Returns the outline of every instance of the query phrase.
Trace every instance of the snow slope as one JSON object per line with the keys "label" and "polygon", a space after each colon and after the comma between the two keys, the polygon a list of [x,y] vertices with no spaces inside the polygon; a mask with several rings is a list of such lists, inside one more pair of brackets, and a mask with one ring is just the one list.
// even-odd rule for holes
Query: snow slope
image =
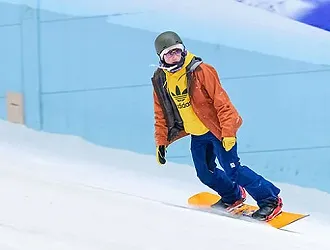
{"label": "snow slope", "polygon": [[231,249],[258,249],[263,243],[267,245],[267,249],[295,250],[328,249],[327,237],[330,232],[330,218],[327,210],[330,204],[330,195],[319,191],[278,183],[281,187],[286,209],[312,214],[307,219],[287,227],[288,230],[294,230],[299,234],[278,230],[265,226],[171,206],[169,204],[184,205],[187,197],[197,191],[208,190],[196,180],[193,168],[189,166],[169,163],[166,167],[159,167],[155,162],[154,156],[138,154],[95,146],[75,137],[36,132],[20,126],[0,121],[0,250],[23,250],[56,249],[60,250],[111,249],[123,250],[134,249],[208,249],[212,248]]}

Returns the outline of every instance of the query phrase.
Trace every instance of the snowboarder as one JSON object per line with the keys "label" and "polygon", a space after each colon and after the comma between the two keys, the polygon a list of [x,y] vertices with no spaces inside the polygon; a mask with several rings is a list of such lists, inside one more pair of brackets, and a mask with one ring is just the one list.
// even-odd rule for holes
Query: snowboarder
{"label": "snowboarder", "polygon": [[[280,189],[270,182],[246,166],[241,165],[237,150],[237,139],[236,134],[242,123],[242,119],[223,88],[214,67],[204,62],[198,57],[188,51],[178,34],[172,31],[167,31],[158,35],[155,41],[155,48],[160,60],[159,65],[152,78],[154,105],[156,154],[157,162],[163,166],[166,162],[166,154],[168,146],[175,141],[187,135],[191,135],[191,154],[197,175],[201,182],[216,192],[222,197],[216,206],[230,211],[242,205],[246,198],[245,189],[256,201],[259,209],[253,213],[252,217],[259,220],[270,220],[281,212],[282,201],[279,195]],[[223,170],[219,169],[215,161],[217,157]]]}

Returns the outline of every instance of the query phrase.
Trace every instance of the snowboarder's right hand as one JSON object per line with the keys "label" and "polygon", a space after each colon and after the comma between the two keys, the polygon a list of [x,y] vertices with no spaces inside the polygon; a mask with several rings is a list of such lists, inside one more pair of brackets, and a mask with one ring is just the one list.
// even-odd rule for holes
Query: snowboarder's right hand
{"label": "snowboarder's right hand", "polygon": [[156,157],[157,161],[160,165],[164,165],[166,162],[165,156],[166,152],[166,146],[162,145],[160,145],[156,147]]}
{"label": "snowboarder's right hand", "polygon": [[223,146],[226,151],[230,151],[234,146],[236,143],[236,137],[224,137],[222,140],[222,142]]}

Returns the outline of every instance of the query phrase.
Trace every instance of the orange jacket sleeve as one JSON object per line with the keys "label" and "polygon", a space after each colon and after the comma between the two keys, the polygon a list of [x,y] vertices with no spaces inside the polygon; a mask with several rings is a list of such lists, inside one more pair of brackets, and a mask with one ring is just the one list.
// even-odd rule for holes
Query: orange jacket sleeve
{"label": "orange jacket sleeve", "polygon": [[168,144],[167,137],[167,132],[166,121],[161,107],[157,96],[154,90],[153,94],[154,104],[154,117],[155,121],[154,125],[155,129],[155,142],[157,146],[160,145],[166,145]]}
{"label": "orange jacket sleeve", "polygon": [[242,123],[242,120],[237,111],[231,102],[226,92],[221,85],[218,75],[216,71],[213,67],[205,63],[201,65],[202,70],[198,72],[201,76],[201,80],[208,94],[213,101],[214,108],[215,108],[217,113],[217,117],[220,123],[222,137],[235,137],[238,129]]}

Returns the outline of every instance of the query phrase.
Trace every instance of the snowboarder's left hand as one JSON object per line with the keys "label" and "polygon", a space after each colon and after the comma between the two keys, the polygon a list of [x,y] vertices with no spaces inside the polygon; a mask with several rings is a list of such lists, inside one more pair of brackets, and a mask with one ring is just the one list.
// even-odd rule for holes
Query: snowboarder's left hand
{"label": "snowboarder's left hand", "polygon": [[160,165],[164,165],[166,162],[165,156],[166,152],[166,146],[162,145],[158,145],[160,146],[157,146],[156,151],[156,157],[157,161]]}
{"label": "snowboarder's left hand", "polygon": [[224,137],[222,140],[223,147],[224,147],[226,151],[230,151],[236,143],[236,137]]}

